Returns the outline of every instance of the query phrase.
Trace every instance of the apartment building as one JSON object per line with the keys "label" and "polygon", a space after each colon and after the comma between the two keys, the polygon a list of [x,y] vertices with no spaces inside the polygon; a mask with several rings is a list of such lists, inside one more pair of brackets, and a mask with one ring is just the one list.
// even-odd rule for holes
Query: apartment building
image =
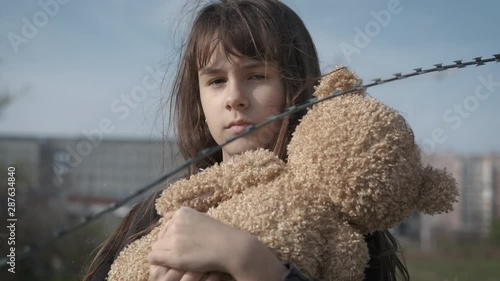
{"label": "apartment building", "polygon": [[499,217],[500,195],[500,177],[499,173],[500,169],[500,155],[493,154],[470,156],[462,156],[452,153],[437,153],[430,155],[423,155],[423,161],[435,167],[446,168],[454,177],[457,181],[460,194],[452,212],[431,217],[427,216],[421,216],[421,236],[425,237],[429,236],[428,232],[440,231],[452,236],[487,239],[491,230],[492,221],[494,217]]}
{"label": "apartment building", "polygon": [[109,204],[126,197],[160,177],[164,173],[172,169],[182,161],[177,147],[173,141],[165,142],[161,140],[124,140],[118,139],[95,141],[87,139],[53,138],[0,137],[0,143],[1,161],[3,165],[15,165],[18,170],[26,171],[25,177],[28,181],[26,188],[35,193],[46,198],[57,198],[63,201],[70,212],[94,212],[104,208]]}

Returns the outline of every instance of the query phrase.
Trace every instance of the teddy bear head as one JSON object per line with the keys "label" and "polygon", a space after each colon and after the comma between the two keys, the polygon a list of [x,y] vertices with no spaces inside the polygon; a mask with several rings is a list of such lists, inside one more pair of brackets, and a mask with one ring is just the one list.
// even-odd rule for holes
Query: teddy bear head
{"label": "teddy bear head", "polygon": [[[364,90],[360,90],[327,100],[313,106],[299,123],[288,147],[288,164],[292,172],[307,190],[319,190],[330,198],[343,219],[363,233],[367,233],[392,227],[403,221],[416,209],[428,214],[433,214],[450,211],[458,193],[455,180],[445,171],[421,165],[421,151],[415,142],[413,133],[402,115],[393,109],[374,99],[366,97]],[[324,77],[314,93],[317,98],[325,97],[334,91],[343,91],[361,84],[361,80],[342,66]]]}

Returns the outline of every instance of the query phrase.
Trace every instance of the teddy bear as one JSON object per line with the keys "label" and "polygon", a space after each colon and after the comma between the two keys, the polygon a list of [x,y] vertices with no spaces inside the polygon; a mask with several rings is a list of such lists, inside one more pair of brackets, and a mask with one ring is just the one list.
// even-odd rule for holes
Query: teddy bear
{"label": "teddy bear", "polygon": [[[414,139],[413,132],[401,114],[373,98],[367,96],[363,88],[359,86],[356,91],[318,103],[310,108],[297,127],[287,148],[288,158],[286,163],[271,152],[264,149],[249,151],[206,169],[187,179],[180,180],[164,190],[156,202],[156,210],[160,216],[186,205],[223,222],[253,234],[284,262],[291,262],[311,280],[363,280],[369,257],[365,236],[373,232],[393,227],[403,222],[414,209],[430,215],[451,211],[458,194],[456,182],[447,171],[423,165],[421,161],[421,152]],[[147,255],[165,221],[160,218],[161,224],[148,234],[128,245],[115,260],[108,275],[108,280],[148,280],[149,269]],[[333,91],[343,91],[361,84],[361,79],[344,67],[339,67],[322,78],[314,93],[316,98],[326,97]],[[232,280],[232,276],[226,275],[224,280]]]}

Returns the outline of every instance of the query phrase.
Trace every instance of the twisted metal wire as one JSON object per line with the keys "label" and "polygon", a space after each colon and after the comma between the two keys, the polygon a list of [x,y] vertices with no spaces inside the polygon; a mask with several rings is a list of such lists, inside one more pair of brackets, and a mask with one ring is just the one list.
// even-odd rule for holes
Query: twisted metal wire
{"label": "twisted metal wire", "polygon": [[[79,223],[67,228],[55,230],[50,238],[38,243],[33,243],[24,247],[21,253],[16,256],[17,261],[24,259],[33,254],[33,252],[51,244],[62,237],[74,232],[93,221],[123,206],[130,201],[181,171],[187,168],[191,165],[208,157],[219,151],[225,146],[239,138],[246,136],[256,130],[284,117],[306,109],[318,103],[359,90],[365,90],[372,87],[383,84],[433,72],[443,71],[456,68],[458,69],[470,66],[481,66],[493,62],[500,62],[500,54],[496,54],[489,58],[475,57],[470,61],[456,60],[451,64],[443,65],[442,63],[434,64],[433,67],[426,69],[419,67],[405,74],[399,72],[386,79],[378,78],[371,80],[374,82],[367,84],[359,84],[350,89],[343,91],[334,91],[328,96],[320,99],[316,98],[312,98],[303,104],[291,106],[285,109],[282,113],[268,117],[266,121],[259,124],[247,127],[245,131],[233,137],[226,140],[223,144],[215,146],[202,150],[197,156],[187,160],[181,165],[141,188],[122,200],[112,203],[102,211],[97,213],[88,215],[82,218]],[[0,260],[0,268],[5,267],[8,261],[6,257]]]}

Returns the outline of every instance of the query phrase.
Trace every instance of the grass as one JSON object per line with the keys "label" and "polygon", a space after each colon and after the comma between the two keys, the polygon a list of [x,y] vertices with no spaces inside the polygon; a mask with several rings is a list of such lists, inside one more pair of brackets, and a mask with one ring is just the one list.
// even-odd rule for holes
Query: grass
{"label": "grass", "polygon": [[449,242],[443,241],[437,244],[433,250],[429,251],[422,251],[415,242],[401,241],[407,266],[410,274],[411,280],[416,281],[500,281],[500,246],[485,241]]}

